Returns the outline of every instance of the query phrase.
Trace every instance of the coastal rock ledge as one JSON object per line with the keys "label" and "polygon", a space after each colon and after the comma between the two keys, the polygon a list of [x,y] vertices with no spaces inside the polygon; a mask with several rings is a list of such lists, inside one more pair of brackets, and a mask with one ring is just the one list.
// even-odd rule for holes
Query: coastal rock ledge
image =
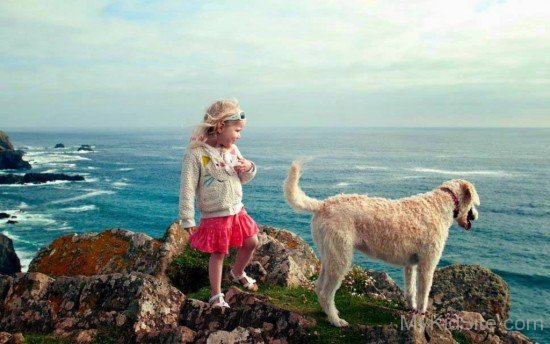
{"label": "coastal rock ledge", "polygon": [[21,150],[15,150],[13,145],[6,133],[0,130],[0,170],[7,169],[31,169],[30,163],[22,159],[25,152]]}
{"label": "coastal rock ledge", "polygon": [[[261,226],[260,243],[248,273],[261,281],[261,293],[247,293],[233,285],[223,284],[230,309],[211,308],[205,300],[207,295],[192,297],[174,284],[168,274],[177,260],[202,258],[188,246],[189,233],[175,221],[168,228],[163,238],[157,239],[122,229],[109,229],[97,234],[76,234],[60,237],[39,251],[31,263],[28,273],[17,273],[13,276],[0,275],[0,343],[21,343],[28,332],[80,343],[265,343],[358,342],[347,337],[352,331],[364,343],[534,343],[518,332],[509,332],[500,324],[484,327],[488,320],[507,316],[509,307],[509,289],[502,280],[485,268],[465,265],[449,266],[437,272],[432,295],[432,314],[452,325],[456,322],[481,325],[467,328],[434,327],[427,318],[418,317],[418,322],[403,306],[403,294],[387,274],[354,267],[346,277],[342,287],[343,294],[353,287],[352,296],[371,303],[376,310],[373,319],[378,318],[381,312],[387,312],[394,320],[389,323],[374,321],[374,325],[353,324],[349,329],[333,329],[320,312],[312,289],[312,281],[319,272],[319,263],[311,247],[300,237],[283,229]],[[205,277],[183,273],[189,278],[178,282],[186,284]],[[296,296],[295,290],[299,291],[297,299],[305,308],[285,302]],[[483,288],[469,285],[485,280]],[[281,295],[263,293],[276,289]],[[368,312],[363,307],[353,312]],[[207,278],[201,287],[208,287]],[[460,287],[453,290],[449,283]]]}

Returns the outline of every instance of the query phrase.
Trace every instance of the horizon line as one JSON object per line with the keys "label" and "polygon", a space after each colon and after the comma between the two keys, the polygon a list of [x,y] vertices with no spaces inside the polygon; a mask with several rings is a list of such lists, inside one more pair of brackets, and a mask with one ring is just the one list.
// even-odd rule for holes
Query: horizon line
{"label": "horizon line", "polygon": [[[306,125],[290,126],[278,125],[280,126],[258,125],[252,125],[247,128],[256,128],[260,129],[273,128],[300,129],[298,128],[321,129],[351,129],[355,128],[366,129],[550,129],[550,126],[463,126],[459,127],[455,126],[344,126],[310,126]],[[0,130],[5,132],[14,131],[67,131],[74,130],[79,131],[102,130],[112,131],[133,130],[143,131],[164,130],[177,131],[189,129],[194,127],[194,125],[190,126],[177,128],[173,126],[135,126],[131,127],[117,126],[91,126],[79,127],[75,126],[57,127],[35,127],[27,126],[21,127],[17,126],[4,128],[0,128]]]}

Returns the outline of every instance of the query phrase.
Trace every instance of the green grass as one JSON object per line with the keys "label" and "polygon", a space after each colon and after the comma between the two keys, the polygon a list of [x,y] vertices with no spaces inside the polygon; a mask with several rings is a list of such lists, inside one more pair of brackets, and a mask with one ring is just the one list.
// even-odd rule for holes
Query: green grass
{"label": "green grass", "polygon": [[72,342],[70,341],[61,339],[53,338],[53,337],[49,335],[30,333],[23,333],[24,341],[25,344],[68,344]]}
{"label": "green grass", "polygon": [[455,340],[460,344],[470,344],[472,343],[470,339],[466,334],[456,331],[451,331],[454,340]]}
{"label": "green grass", "polygon": [[[401,309],[399,304],[394,302],[372,299],[362,296],[353,296],[344,289],[338,291],[335,299],[336,305],[340,312],[340,316],[352,325],[346,328],[336,328],[329,323],[317,300],[315,292],[304,287],[290,288],[264,284],[260,284],[258,293],[269,296],[273,304],[281,308],[296,312],[313,318],[317,321],[317,325],[307,329],[309,338],[308,342],[315,343],[363,343],[365,339],[360,328],[361,325],[374,325],[399,324],[400,319],[396,312]],[[195,292],[187,295],[192,298],[207,301],[210,294],[209,288],[205,287]]]}

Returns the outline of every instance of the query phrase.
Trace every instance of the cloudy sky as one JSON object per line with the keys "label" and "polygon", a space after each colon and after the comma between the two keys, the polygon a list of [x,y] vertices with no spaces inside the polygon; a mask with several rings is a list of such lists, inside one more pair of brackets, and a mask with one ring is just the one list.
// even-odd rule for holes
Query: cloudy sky
{"label": "cloudy sky", "polygon": [[211,101],[225,97],[236,97],[249,116],[250,126],[277,126],[504,127],[516,126],[550,127],[550,6],[546,0],[374,1],[337,0],[211,1],[49,1],[1,0],[0,8],[0,128],[107,127],[185,127],[200,121],[204,109]]}

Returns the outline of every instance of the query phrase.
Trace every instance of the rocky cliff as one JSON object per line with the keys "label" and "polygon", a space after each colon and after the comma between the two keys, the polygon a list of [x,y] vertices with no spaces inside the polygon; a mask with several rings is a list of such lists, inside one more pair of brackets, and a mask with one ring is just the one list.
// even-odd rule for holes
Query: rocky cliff
{"label": "rocky cliff", "polygon": [[530,343],[529,339],[519,333],[506,331],[496,319],[507,319],[509,307],[509,289],[499,277],[483,267],[463,265],[447,267],[438,271],[433,287],[431,317],[413,317],[404,306],[402,292],[387,274],[355,267],[349,272],[336,296],[336,301],[343,314],[351,323],[350,328],[335,328],[329,325],[316,301],[312,283],[319,270],[319,263],[312,249],[299,237],[285,230],[262,226],[260,236],[260,244],[247,272],[259,281],[260,291],[254,294],[243,292],[228,280],[226,265],[223,285],[231,309],[211,309],[207,303],[209,290],[206,266],[209,257],[188,247],[189,233],[173,222],[162,239],[122,229],[109,229],[100,233],[62,236],[42,249],[33,260],[27,273],[19,273],[14,276],[0,276],[0,330],[0,343],[21,341],[23,337],[35,334],[77,342],[212,343],[314,343],[322,342],[403,343]]}

